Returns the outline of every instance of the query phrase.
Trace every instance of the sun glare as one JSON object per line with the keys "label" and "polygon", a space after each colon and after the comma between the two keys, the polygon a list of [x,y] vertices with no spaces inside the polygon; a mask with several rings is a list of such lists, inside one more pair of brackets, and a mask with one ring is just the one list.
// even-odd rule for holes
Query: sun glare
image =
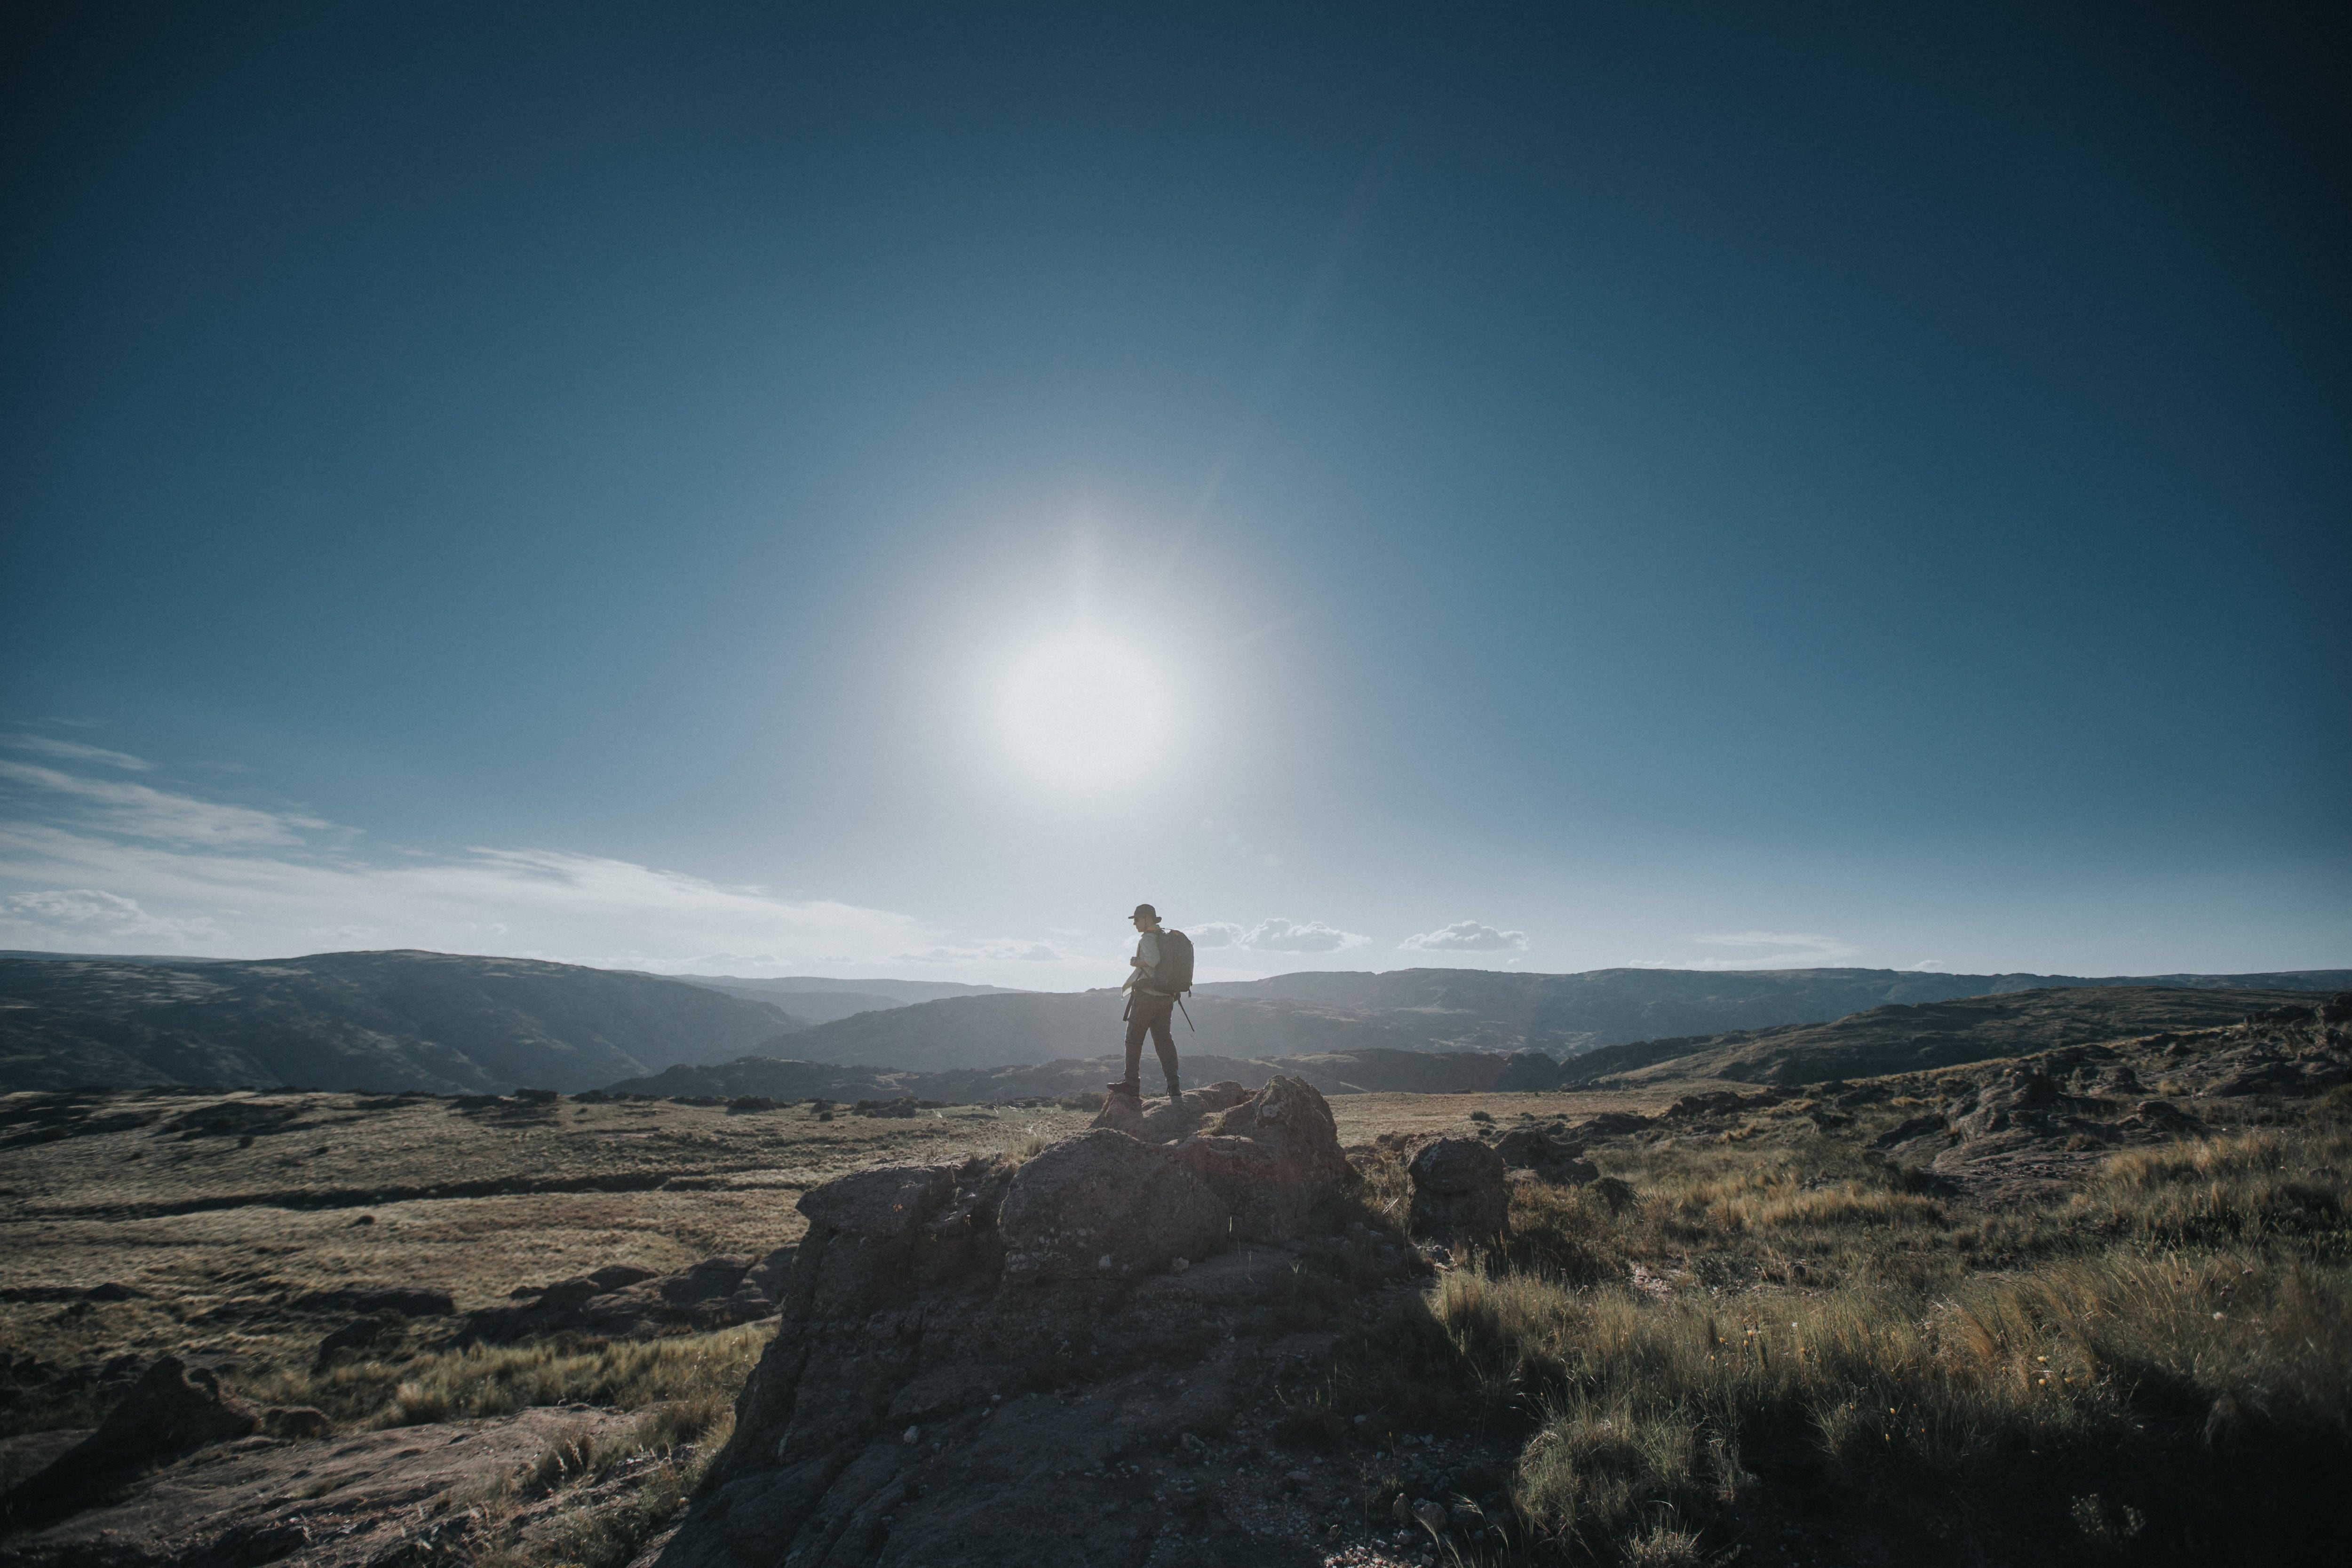
{"label": "sun glare", "polygon": [[1036,647],[1014,663],[1005,690],[1005,733],[1013,757],[1022,768],[1045,781],[1065,787],[1102,786],[1139,777],[1160,752],[1170,727],[1172,696],[1157,660],[1102,638],[1080,637]]}

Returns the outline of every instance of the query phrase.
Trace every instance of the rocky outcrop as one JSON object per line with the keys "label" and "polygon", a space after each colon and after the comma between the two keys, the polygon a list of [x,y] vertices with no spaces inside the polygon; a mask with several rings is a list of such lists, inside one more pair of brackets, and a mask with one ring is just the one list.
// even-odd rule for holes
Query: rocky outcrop
{"label": "rocky outcrop", "polygon": [[1237,1241],[1272,1244],[1290,1241],[1307,1234],[1315,1207],[1356,1176],[1339,1143],[1335,1121],[1322,1095],[1300,1079],[1277,1077],[1255,1096],[1227,1110],[1212,1127],[1175,1145],[1174,1159],[1214,1191],[1232,1216],[1232,1234]]}
{"label": "rocky outcrop", "polygon": [[1223,1247],[1231,1230],[1228,1210],[1210,1186],[1160,1151],[1126,1134],[1103,1127],[1049,1147],[1021,1168],[1009,1185],[1001,1215],[1005,1279],[1017,1282],[1106,1278],[1129,1279],[1163,1269],[1175,1259],[1192,1260]]}
{"label": "rocky outcrop", "polygon": [[[1086,1564],[1139,1557],[1155,1534],[1167,1562],[1291,1562],[1199,1498],[1171,1534],[1163,1510],[1143,1518],[1127,1510],[1142,1465],[1204,1450],[1285,1361],[1306,1354],[1280,1309],[1325,1253],[1351,1292],[1412,1278],[1421,1263],[1360,1219],[1271,1194],[1298,1189],[1330,1198],[1349,1180],[1326,1105],[1303,1081],[1278,1079],[1237,1105],[1164,1107],[1152,1142],[1107,1124],[1050,1146],[1023,1163],[985,1156],[953,1164],[881,1166],[816,1188],[800,1202],[810,1222],[782,1294],[779,1331],[738,1402],[735,1432],[684,1524],[661,1554],[662,1568],[745,1568],[767,1563]],[[1233,1241],[1244,1215],[1331,1219],[1333,1234],[1280,1247]]]}
{"label": "rocky outcrop", "polygon": [[1339,1143],[1334,1119],[1321,1093],[1301,1079],[1278,1075],[1254,1095],[1235,1083],[1220,1083],[1146,1110],[1126,1096],[1110,1096],[1094,1125],[1163,1149],[1178,1167],[1211,1188],[1230,1220],[1230,1234],[1235,1241],[1278,1244],[1305,1235],[1314,1208],[1355,1176]]}
{"label": "rocky outcrop", "polygon": [[1505,1158],[1494,1148],[1474,1139],[1441,1138],[1424,1143],[1407,1165],[1413,1188],[1410,1222],[1415,1239],[1449,1244],[1497,1238],[1507,1228],[1508,1204]]}
{"label": "rocky outcrop", "polygon": [[[460,1340],[506,1342],[565,1331],[611,1338],[636,1338],[718,1328],[760,1320],[775,1312],[794,1249],[785,1247],[758,1260],[746,1256],[715,1256],[669,1277],[633,1265],[611,1265],[586,1275],[514,1291],[515,1305],[478,1310],[467,1314]],[[355,1322],[328,1340],[349,1345],[371,1345],[377,1336]],[[321,1342],[321,1358],[338,1343]]]}
{"label": "rocky outcrop", "polygon": [[17,1511],[1,1556],[14,1568],[251,1568],[275,1562],[303,1568],[455,1568],[500,1547],[517,1558],[560,1560],[565,1529],[599,1509],[624,1505],[632,1482],[584,1485],[528,1505],[494,1531],[482,1509],[450,1505],[450,1495],[511,1495],[512,1480],[558,1445],[582,1449],[626,1437],[635,1415],[574,1406],[532,1408],[501,1418],[356,1432],[333,1444],[291,1443],[257,1433],[196,1451],[128,1485],[105,1484],[84,1492],[79,1511],[53,1509],[37,1520]]}
{"label": "rocky outcrop", "polygon": [[95,1430],[9,1493],[7,1513],[15,1523],[37,1524],[63,1515],[136,1473],[192,1452],[266,1431],[288,1436],[321,1435],[328,1427],[324,1415],[310,1407],[257,1407],[225,1391],[213,1369],[191,1366],[175,1355],[156,1360]]}
{"label": "rocky outcrop", "polygon": [[1508,1170],[1526,1170],[1540,1180],[1563,1186],[1582,1184],[1599,1179],[1598,1167],[1581,1158],[1585,1149],[1582,1143],[1560,1140],[1544,1128],[1521,1128],[1505,1133],[1492,1145]]}
{"label": "rocky outcrop", "polygon": [[2069,1101],[2055,1081],[2036,1065],[2021,1063],[2000,1071],[1979,1091],[1973,1109],[1949,1119],[1952,1131],[1965,1142],[2021,1125],[2041,1130],[2040,1124],[2063,1113]]}

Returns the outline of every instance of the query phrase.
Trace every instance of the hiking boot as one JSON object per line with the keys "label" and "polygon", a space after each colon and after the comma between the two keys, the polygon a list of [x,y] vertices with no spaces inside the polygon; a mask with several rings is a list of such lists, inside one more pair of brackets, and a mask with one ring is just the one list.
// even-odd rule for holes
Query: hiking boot
{"label": "hiking boot", "polygon": [[1181,1103],[1182,1097],[1182,1092],[1177,1082],[1171,1080],[1167,1087],[1168,1097],[1171,1105]]}
{"label": "hiking boot", "polygon": [[1108,1093],[1139,1100],[1139,1083],[1124,1080],[1115,1080],[1105,1086]]}

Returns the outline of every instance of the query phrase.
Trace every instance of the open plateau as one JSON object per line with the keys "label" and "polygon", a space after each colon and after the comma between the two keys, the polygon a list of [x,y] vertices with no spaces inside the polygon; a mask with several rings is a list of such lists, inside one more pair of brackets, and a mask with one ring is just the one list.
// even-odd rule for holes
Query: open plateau
{"label": "open plateau", "polygon": [[[2352,1458],[2352,975],[1890,977],[1891,973],[1308,975],[1202,991],[1181,1101],[1102,1095],[1110,1059],[1052,1048],[1115,1026],[1115,998],[681,981],[436,954],[332,954],[268,964],[14,957],[2,963],[0,1155],[5,1561],[33,1568],[314,1563],[352,1568],[746,1568],[861,1564],[2279,1562],[2317,1560],[2345,1537]],[[999,1044],[998,1018],[1046,1019],[1027,1054]],[[1633,1036],[1643,1017],[1718,1026]]]}

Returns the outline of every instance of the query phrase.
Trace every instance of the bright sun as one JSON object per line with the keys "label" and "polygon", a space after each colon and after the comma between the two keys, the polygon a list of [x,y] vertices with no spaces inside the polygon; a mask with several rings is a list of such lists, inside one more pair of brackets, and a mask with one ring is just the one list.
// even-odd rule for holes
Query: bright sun
{"label": "bright sun", "polygon": [[1076,637],[1040,645],[1014,662],[1005,687],[1004,723],[1012,755],[1024,769],[1065,787],[1102,786],[1136,777],[1160,750],[1170,728],[1171,697],[1157,661],[1099,637]]}

